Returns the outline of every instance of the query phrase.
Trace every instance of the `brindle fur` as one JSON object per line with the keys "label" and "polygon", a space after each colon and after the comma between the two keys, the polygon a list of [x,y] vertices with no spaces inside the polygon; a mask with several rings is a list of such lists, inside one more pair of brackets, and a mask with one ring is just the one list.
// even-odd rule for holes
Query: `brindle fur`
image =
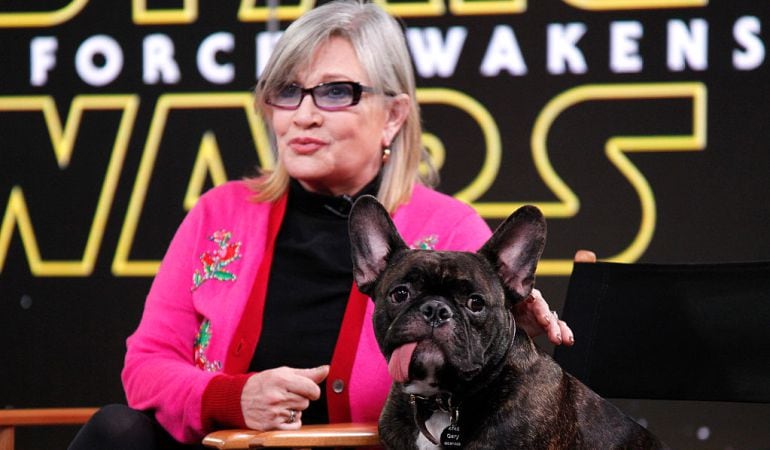
{"label": "brindle fur", "polygon": [[[522,330],[514,331],[511,312],[512,305],[528,296],[534,283],[534,272],[545,242],[545,220],[535,207],[522,207],[502,224],[478,253],[413,250],[407,248],[385,211],[374,198],[366,197],[357,202],[349,219],[355,277],[360,289],[375,299],[374,332],[383,354],[388,358],[403,343],[429,340],[440,349],[446,362],[437,371],[437,389],[452,393],[455,404],[459,404],[459,423],[464,449],[652,449],[663,448],[661,442],[648,431],[566,372],[548,355],[539,349]],[[379,421],[380,439],[387,449],[413,449],[419,433],[403,383],[394,382]],[[447,306],[453,316],[441,325],[427,323],[420,310],[421,305],[430,301]],[[483,295],[486,304],[482,313],[473,313],[465,306],[471,293]],[[406,286],[410,293],[409,302],[395,303],[390,296],[395,286]],[[425,374],[416,355],[408,373],[416,379]]]}

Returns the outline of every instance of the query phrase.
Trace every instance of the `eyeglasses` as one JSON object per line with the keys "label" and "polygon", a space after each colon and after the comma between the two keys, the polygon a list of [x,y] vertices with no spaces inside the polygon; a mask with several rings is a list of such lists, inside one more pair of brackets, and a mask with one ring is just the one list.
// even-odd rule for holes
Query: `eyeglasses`
{"label": "eyeglasses", "polygon": [[328,111],[335,111],[344,109],[359,103],[363,91],[369,93],[375,92],[374,88],[363,85],[357,82],[345,81],[320,83],[313,88],[305,88],[293,83],[269,93],[265,96],[265,102],[270,105],[282,109],[293,110],[299,107],[305,95],[310,94],[317,108]]}

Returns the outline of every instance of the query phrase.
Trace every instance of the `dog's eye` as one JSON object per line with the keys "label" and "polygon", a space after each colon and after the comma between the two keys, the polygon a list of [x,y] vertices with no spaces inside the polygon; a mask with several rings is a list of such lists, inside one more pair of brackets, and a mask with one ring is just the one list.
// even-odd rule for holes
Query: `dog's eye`
{"label": "dog's eye", "polygon": [[403,286],[399,286],[394,289],[390,294],[392,299],[396,303],[401,303],[408,300],[410,296],[409,290]]}
{"label": "dog's eye", "polygon": [[483,297],[477,294],[472,294],[467,301],[466,306],[468,309],[475,313],[482,311],[484,309],[485,303]]}

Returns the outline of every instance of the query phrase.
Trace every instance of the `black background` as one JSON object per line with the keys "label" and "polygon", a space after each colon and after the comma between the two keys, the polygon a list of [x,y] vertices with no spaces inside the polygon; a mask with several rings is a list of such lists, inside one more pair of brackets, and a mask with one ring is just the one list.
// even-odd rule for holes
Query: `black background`
{"label": "black background", "polygon": [[[418,86],[457,89],[481,103],[492,115],[500,132],[503,154],[496,180],[478,202],[552,202],[557,200],[535,169],[529,146],[534,121],[548,102],[568,89],[591,84],[670,82],[701,82],[708,92],[707,143],[703,151],[635,153],[628,156],[649,182],[655,196],[657,217],[654,236],[639,262],[708,262],[770,259],[770,176],[770,81],[767,61],[752,71],[739,71],[732,66],[733,25],[739,16],[757,16],[762,23],[761,41],[769,43],[770,3],[745,0],[713,1],[705,7],[600,11],[580,10],[556,0],[532,0],[523,14],[403,18],[408,27],[466,27],[469,32],[454,75],[418,79]],[[255,83],[255,36],[266,28],[264,23],[244,23],[237,20],[237,4],[201,0],[199,17],[193,24],[137,25],[131,21],[130,2],[90,2],[75,18],[54,27],[0,28],[0,95],[4,99],[22,95],[51,95],[64,123],[73,98],[86,94],[138,94],[140,105],[93,272],[84,277],[32,276],[18,227],[10,239],[0,275],[0,407],[91,406],[124,401],[119,379],[125,340],[137,324],[151,277],[114,276],[111,267],[158,98],[167,93],[247,92]],[[691,130],[692,102],[680,99],[639,101],[591,101],[571,107],[555,121],[548,138],[549,157],[557,173],[580,199],[580,210],[571,218],[550,217],[546,259],[569,259],[577,248],[591,248],[602,258],[618,254],[636,234],[641,216],[637,194],[604,155],[604,141],[615,135],[688,134]],[[77,260],[82,257],[120,117],[119,112],[88,111],[84,114],[70,165],[59,169],[41,113],[0,110],[0,212],[5,211],[12,186],[22,187],[43,260]],[[203,133],[214,132],[229,179],[249,174],[260,163],[243,113],[231,109],[174,110],[169,116],[130,253],[131,260],[159,260],[185,212],[182,202]],[[770,408],[764,405],[616,400],[625,411],[644,422],[674,448],[770,448]],[[481,129],[462,111],[442,105],[424,105],[424,126],[443,141],[447,153],[439,190],[456,193],[475,179],[485,154]],[[666,67],[666,22],[676,19],[687,22],[698,17],[709,23],[708,69],[673,72]],[[74,55],[82,41],[95,34],[109,34],[121,45],[125,60],[121,75],[106,87],[90,87],[75,73]],[[579,43],[588,65],[587,74],[549,74],[546,68],[546,25],[583,22],[588,30]],[[480,76],[479,69],[494,25],[509,24],[514,30],[528,68],[527,75]],[[178,85],[145,85],[142,80],[142,38],[153,33],[165,33],[173,40],[182,78]],[[639,49],[645,65],[639,74],[614,74],[609,67],[609,23],[621,20],[638,20],[645,28]],[[195,53],[201,40],[216,31],[233,32],[237,49],[219,60],[235,63],[236,77],[230,84],[213,85],[196,70]],[[57,64],[44,87],[30,86],[29,42],[35,36],[58,37]],[[20,432],[17,448],[64,448],[76,428]],[[560,311],[566,287],[565,275],[540,275],[538,285],[554,308]],[[3,3],[3,11],[20,11],[34,6],[19,1]],[[35,2],[35,9],[55,9],[67,4],[62,2]],[[178,7],[181,2],[148,2],[149,8]],[[705,441],[697,436],[706,428],[710,433]],[[684,352],[693,343],[677,342]],[[493,227],[500,218],[488,218]]]}

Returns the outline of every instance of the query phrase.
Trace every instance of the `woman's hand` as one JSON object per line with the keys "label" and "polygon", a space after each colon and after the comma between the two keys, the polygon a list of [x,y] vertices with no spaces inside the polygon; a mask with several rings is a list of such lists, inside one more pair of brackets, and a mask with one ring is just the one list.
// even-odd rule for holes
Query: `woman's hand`
{"label": "woman's hand", "polygon": [[[558,318],[556,311],[551,310],[548,304],[543,297],[541,292],[537,289],[533,289],[529,297],[523,301],[518,303],[514,308],[514,315],[518,325],[522,328],[532,337],[539,335],[545,332],[549,341],[556,345],[563,344],[569,346],[574,345],[574,336],[572,331],[566,323]],[[596,256],[593,252],[586,250],[578,250],[575,255],[574,262],[596,262]]]}
{"label": "woman's hand", "polygon": [[329,372],[329,365],[306,369],[300,369],[285,367],[267,370],[255,374],[249,378],[244,386],[241,396],[241,402],[242,412],[247,426],[252,429],[259,430],[281,429],[286,430],[298,429],[302,423],[301,419],[302,411],[308,407],[311,400],[316,400],[322,395],[318,384],[326,378]]}
{"label": "woman's hand", "polygon": [[556,311],[551,310],[548,304],[543,297],[539,290],[533,289],[529,297],[514,306],[514,315],[517,325],[521,328],[525,330],[530,337],[534,337],[546,332],[549,341],[556,345],[564,344],[569,346],[574,344],[574,337],[572,331],[566,323],[558,318]]}

